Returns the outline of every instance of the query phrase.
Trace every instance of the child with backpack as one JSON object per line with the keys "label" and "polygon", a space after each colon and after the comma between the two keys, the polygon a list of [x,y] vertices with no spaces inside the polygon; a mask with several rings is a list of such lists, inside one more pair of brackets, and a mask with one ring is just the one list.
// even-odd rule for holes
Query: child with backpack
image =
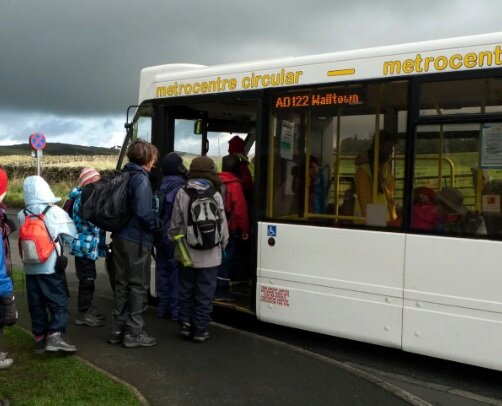
{"label": "child with backpack", "polygon": [[228,155],[222,158],[222,171],[219,176],[223,184],[222,189],[226,215],[228,224],[229,236],[228,245],[226,246],[225,253],[222,263],[218,269],[218,279],[215,300],[224,301],[233,301],[234,297],[230,292],[230,277],[235,273],[232,269],[235,265],[235,255],[237,246],[240,241],[246,241],[249,237],[249,226],[248,209],[245,196],[244,195],[242,183],[240,179],[240,167],[241,163],[238,157],[234,155]]}
{"label": "child with backpack", "polygon": [[[14,324],[17,320],[17,311],[16,307],[12,281],[12,274],[8,236],[16,229],[15,224],[8,219],[5,211],[6,207],[2,202],[7,192],[8,186],[8,177],[5,171],[0,168],[0,232],[3,240],[0,244],[0,335],[3,335],[3,326]],[[5,369],[10,367],[13,363],[13,359],[8,357],[7,352],[0,352],[0,369]]]}
{"label": "child with backpack", "polygon": [[32,325],[32,330],[35,340],[35,353],[60,351],[70,353],[76,352],[77,348],[66,340],[64,336],[69,320],[68,303],[68,293],[64,271],[68,262],[63,251],[63,243],[70,243],[76,237],[77,231],[73,222],[66,212],[54,204],[61,199],[55,197],[47,182],[40,176],[28,176],[23,183],[25,209],[19,212],[18,217],[20,225],[19,232],[19,246],[26,276],[26,286],[29,309]]}
{"label": "child with backpack", "polygon": [[184,267],[180,262],[179,267],[180,289],[179,301],[180,307],[180,337],[187,339],[192,338],[194,342],[203,343],[211,337],[208,328],[212,311],[212,303],[216,287],[218,268],[222,260],[222,251],[228,243],[228,232],[223,200],[219,190],[221,185],[216,166],[212,160],[204,155],[192,160],[189,170],[187,185],[178,191],[175,200],[169,231],[169,235],[171,239],[179,235],[185,235],[189,253],[192,260],[192,266]]}
{"label": "child with backpack", "polygon": [[163,177],[161,183],[159,194],[161,200],[160,205],[160,218],[164,227],[155,237],[155,243],[157,264],[156,283],[158,302],[158,317],[173,320],[179,320],[179,305],[178,300],[179,292],[178,269],[178,264],[174,256],[175,245],[173,241],[169,240],[167,233],[171,220],[175,197],[180,188],[185,187],[187,170],[183,163],[182,157],[172,152],[163,157],[160,164]]}
{"label": "child with backpack", "polygon": [[122,173],[128,173],[127,192],[126,197],[131,213],[126,224],[112,233],[113,259],[113,266],[115,270],[115,280],[114,303],[112,314],[112,331],[107,339],[110,344],[122,344],[125,348],[148,347],[156,345],[157,341],[145,331],[145,323],[143,314],[147,306],[148,291],[150,280],[151,251],[153,246],[154,234],[160,227],[158,216],[153,204],[153,196],[151,184],[148,176],[158,159],[158,150],[154,145],[146,141],[139,139],[130,144],[127,151],[127,155],[129,162],[125,165]]}
{"label": "child with backpack", "polygon": [[69,195],[69,201],[73,202],[70,206],[69,213],[75,224],[78,234],[71,244],[70,254],[74,255],[76,274],[79,281],[78,290],[78,310],[79,314],[75,320],[75,324],[83,326],[96,327],[103,326],[104,315],[97,310],[93,304],[93,300],[95,287],[95,280],[97,276],[95,263],[98,258],[106,256],[106,232],[81,217],[81,204],[82,188],[89,184],[96,182],[100,180],[100,174],[93,168],[83,168],[80,173],[77,187],[72,190]]}

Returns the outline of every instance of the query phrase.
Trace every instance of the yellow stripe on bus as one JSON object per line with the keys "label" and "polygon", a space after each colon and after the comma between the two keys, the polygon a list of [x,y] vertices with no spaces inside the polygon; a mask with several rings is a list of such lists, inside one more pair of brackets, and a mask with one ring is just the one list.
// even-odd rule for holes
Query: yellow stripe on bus
{"label": "yellow stripe on bus", "polygon": [[355,68],[349,68],[351,69],[346,69],[332,70],[327,72],[327,76],[331,76],[350,75],[355,74]]}

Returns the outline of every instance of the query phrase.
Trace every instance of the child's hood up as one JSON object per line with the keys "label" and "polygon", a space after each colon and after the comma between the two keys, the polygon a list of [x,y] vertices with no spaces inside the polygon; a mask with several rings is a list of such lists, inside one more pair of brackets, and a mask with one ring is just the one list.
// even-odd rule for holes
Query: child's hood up
{"label": "child's hood up", "polygon": [[28,206],[38,204],[50,204],[58,202],[62,199],[55,196],[46,181],[42,177],[38,176],[30,176],[25,179],[23,186],[24,192],[24,197],[25,205]]}

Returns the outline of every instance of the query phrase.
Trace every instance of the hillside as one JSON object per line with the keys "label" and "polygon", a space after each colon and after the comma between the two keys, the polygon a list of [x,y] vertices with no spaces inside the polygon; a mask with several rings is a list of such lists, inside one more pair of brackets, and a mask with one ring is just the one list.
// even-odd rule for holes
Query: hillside
{"label": "hillside", "polygon": [[[46,155],[52,155],[56,156],[63,155],[105,155],[109,156],[118,154],[120,150],[113,148],[90,147],[78,145],[59,143],[48,143],[46,147],[42,152]],[[0,156],[13,155],[27,155],[31,154],[32,148],[27,142],[26,144],[19,144],[4,146],[0,146]]]}

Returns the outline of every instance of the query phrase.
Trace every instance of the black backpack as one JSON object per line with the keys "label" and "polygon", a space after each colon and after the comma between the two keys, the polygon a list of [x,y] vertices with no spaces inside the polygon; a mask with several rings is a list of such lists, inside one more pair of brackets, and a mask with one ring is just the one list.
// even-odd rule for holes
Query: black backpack
{"label": "black backpack", "polygon": [[189,246],[195,249],[204,250],[213,248],[219,245],[221,241],[221,220],[219,208],[214,198],[216,191],[214,187],[210,186],[207,190],[199,190],[186,187],[183,189],[189,195],[188,215],[186,240]]}
{"label": "black backpack", "polygon": [[90,222],[103,230],[112,232],[119,230],[125,226],[129,220],[132,214],[130,207],[127,190],[128,190],[129,172],[123,172],[111,178],[103,179],[97,182],[89,184],[82,189],[81,200],[81,212],[82,218]]}
{"label": "black backpack", "polygon": [[69,217],[73,219],[73,215],[74,199],[70,198],[68,198],[65,202],[62,208],[69,216]]}

